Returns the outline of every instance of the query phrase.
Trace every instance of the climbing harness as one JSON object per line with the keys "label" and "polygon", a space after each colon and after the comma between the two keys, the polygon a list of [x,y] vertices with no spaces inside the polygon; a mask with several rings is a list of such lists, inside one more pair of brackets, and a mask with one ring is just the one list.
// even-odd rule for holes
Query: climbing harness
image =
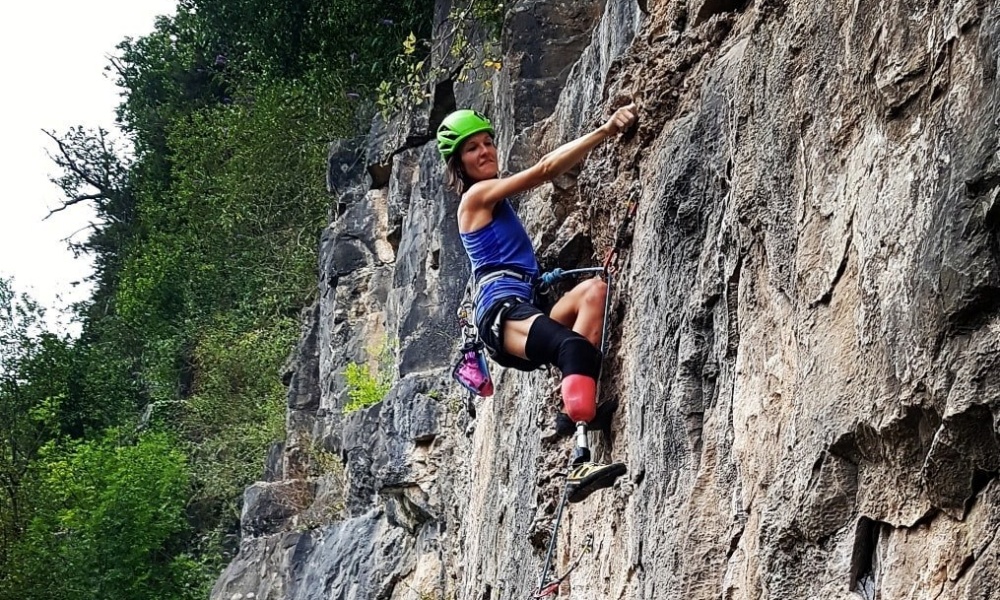
{"label": "climbing harness", "polygon": [[530,276],[517,271],[506,269],[501,269],[503,270],[492,271],[484,275],[476,281],[477,292],[481,288],[488,283],[505,277],[517,279],[526,283],[532,283],[532,279]]}
{"label": "climbing harness", "polygon": [[[470,415],[475,419],[474,396],[488,397],[493,395],[494,388],[486,357],[487,348],[480,338],[475,321],[475,305],[472,299],[476,298],[481,287],[487,283],[505,277],[510,277],[527,282],[532,282],[531,277],[516,271],[503,269],[487,273],[474,282],[472,290],[466,290],[466,298],[458,308],[457,315],[464,342],[460,350],[460,355],[452,370],[452,377],[470,393],[467,403],[467,408]],[[504,312],[500,311],[491,327],[499,328]]]}
{"label": "climbing harness", "polygon": [[[507,269],[503,269],[486,273],[472,283],[471,290],[466,289],[466,298],[458,309],[458,318],[464,340],[461,350],[461,355],[452,372],[454,378],[474,395],[489,396],[493,395],[493,388],[485,357],[488,353],[492,357],[495,350],[486,346],[481,340],[475,321],[475,304],[473,300],[478,298],[479,291],[485,284],[505,277],[515,279],[532,285],[532,304],[544,311],[546,301],[539,293],[539,280],[521,272]],[[503,309],[498,311],[490,323],[485,324],[492,332],[495,339],[500,339],[500,325],[510,309],[523,300],[516,298],[503,299]]]}
{"label": "climbing harness", "polygon": [[460,350],[460,356],[452,370],[452,377],[472,394],[487,397],[492,395],[494,391],[493,384],[485,354],[485,346],[479,338],[477,329],[473,321],[473,306],[471,301],[467,300],[460,305],[457,314],[463,337],[463,344]]}
{"label": "climbing harness", "polygon": [[584,555],[593,551],[593,533],[588,533],[585,537],[581,549],[578,553],[576,558],[562,575],[554,578],[547,582],[543,580],[538,589],[531,598],[536,599],[544,598],[555,595],[558,591],[562,583],[579,565]]}

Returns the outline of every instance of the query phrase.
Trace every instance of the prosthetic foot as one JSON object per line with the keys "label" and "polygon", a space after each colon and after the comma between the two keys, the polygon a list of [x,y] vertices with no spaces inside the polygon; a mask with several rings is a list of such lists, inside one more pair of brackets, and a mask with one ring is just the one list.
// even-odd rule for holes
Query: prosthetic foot
{"label": "prosthetic foot", "polygon": [[568,499],[571,504],[583,501],[592,493],[598,490],[613,486],[616,480],[627,472],[627,467],[621,463],[614,463],[607,465],[589,462],[576,466],[567,478],[567,485],[571,486]]}
{"label": "prosthetic foot", "polygon": [[589,495],[598,490],[613,486],[616,480],[627,472],[626,466],[621,463],[613,463],[608,465],[592,462],[587,437],[588,423],[581,422],[576,425],[577,446],[575,447],[570,472],[566,481],[569,503],[576,503],[585,500]]}

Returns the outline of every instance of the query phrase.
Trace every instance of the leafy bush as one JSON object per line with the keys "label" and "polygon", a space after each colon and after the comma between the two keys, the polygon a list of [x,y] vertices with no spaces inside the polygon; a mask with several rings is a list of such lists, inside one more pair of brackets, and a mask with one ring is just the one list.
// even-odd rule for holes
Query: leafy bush
{"label": "leafy bush", "polygon": [[351,362],[345,368],[344,375],[347,386],[348,396],[350,400],[343,408],[344,415],[373,405],[381,401],[389,391],[394,380],[395,356],[395,344],[386,338],[375,353],[375,361],[373,366]]}
{"label": "leafy bush", "polygon": [[368,365],[351,362],[347,366],[344,373],[347,385],[350,401],[344,406],[343,413],[348,414],[373,405],[381,401],[391,388],[391,379],[387,380],[383,374],[377,374],[372,372]]}
{"label": "leafy bush", "polygon": [[194,378],[191,395],[167,421],[166,425],[175,427],[185,441],[192,463],[193,486],[191,501],[193,505],[214,507],[226,527],[235,527],[239,518],[239,502],[244,488],[261,476],[264,457],[270,444],[284,437],[285,389],[279,377],[279,369],[299,329],[292,318],[258,326],[232,318],[220,317],[200,333],[193,352]]}
{"label": "leafy bush", "polygon": [[33,469],[35,511],[22,538],[14,545],[12,567],[0,585],[0,597],[26,599],[106,599],[128,600],[196,598],[203,590],[191,586],[191,581],[202,581],[195,565],[183,562],[171,546],[187,528],[184,511],[188,485],[187,459],[165,434],[149,434],[132,442],[124,441],[121,430],[110,430],[98,440],[48,444]]}

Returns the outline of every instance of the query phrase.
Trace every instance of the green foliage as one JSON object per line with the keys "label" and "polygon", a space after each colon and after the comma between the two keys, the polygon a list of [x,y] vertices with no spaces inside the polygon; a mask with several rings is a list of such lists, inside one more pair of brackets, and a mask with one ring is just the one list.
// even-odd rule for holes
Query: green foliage
{"label": "green foliage", "polygon": [[428,36],[430,31],[433,0],[339,0],[335,1],[301,0],[297,2],[275,3],[268,0],[187,0],[181,4],[200,18],[211,35],[206,44],[226,57],[237,69],[254,73],[272,73],[284,78],[296,78],[321,66],[339,74],[340,79],[349,86],[365,85],[372,75],[383,72],[400,38],[412,29]]}
{"label": "green foliage", "polygon": [[[48,154],[62,174],[52,178],[52,182],[62,189],[66,197],[63,206],[51,212],[56,212],[77,204],[86,202],[92,207],[98,219],[91,227],[90,236],[83,241],[74,241],[70,247],[77,253],[85,252],[93,255],[94,273],[93,279],[100,284],[113,278],[120,265],[118,252],[136,232],[135,199],[132,186],[132,163],[125,157],[121,147],[112,140],[108,132],[100,128],[93,130],[75,126],[60,137],[52,132],[45,132],[57,144],[57,151]],[[106,299],[99,294],[94,298],[99,302]]]}
{"label": "green foliage", "polygon": [[26,295],[18,295],[9,280],[0,278],[0,373],[7,373],[15,370],[19,361],[32,353],[33,343],[33,332],[38,330],[44,317],[44,313],[40,306]]}
{"label": "green foliage", "polygon": [[164,128],[177,118],[206,106],[234,102],[236,89],[256,88],[262,80],[299,80],[308,76],[324,81],[328,89],[339,94],[341,102],[351,102],[344,94],[365,98],[373,97],[372,81],[393,69],[393,58],[401,40],[412,30],[422,38],[430,35],[434,0],[305,0],[278,3],[267,0],[181,0],[174,18],[159,20],[156,31],[140,40],[127,39],[119,46],[120,56],[113,64],[120,86],[130,91],[118,114],[127,130],[136,134],[137,152],[144,156],[148,151],[160,155],[154,173],[165,165]]}
{"label": "green foliage", "polygon": [[244,488],[260,477],[262,461],[270,444],[283,437],[285,390],[277,374],[299,329],[291,319],[259,328],[229,319],[221,319],[206,328],[199,337],[193,353],[195,376],[192,393],[179,412],[168,421],[181,433],[192,459],[194,488],[190,500],[198,507],[211,507],[228,527],[235,527],[239,518],[239,502]]}
{"label": "green foliage", "polygon": [[343,413],[348,414],[373,405],[381,401],[389,390],[391,383],[387,383],[380,377],[376,376],[367,365],[350,362],[343,373],[347,384],[350,401],[344,406]]}
{"label": "green foliage", "polygon": [[373,405],[381,401],[389,391],[394,380],[395,350],[395,344],[386,338],[375,353],[374,365],[351,362],[345,368],[344,375],[347,386],[348,396],[350,400],[343,408],[344,415]]}
{"label": "green foliage", "polygon": [[334,481],[342,486],[344,482],[345,475],[344,464],[340,457],[335,453],[325,449],[314,440],[310,439],[303,446],[304,453],[310,468],[309,472],[310,476],[316,477],[325,476],[333,478]]}
{"label": "green foliage", "polygon": [[301,299],[315,288],[315,246],[330,203],[324,180],[326,153],[332,135],[349,131],[352,115],[333,102],[332,93],[317,80],[272,82],[254,91],[253,100],[200,112],[172,125],[168,138],[171,152],[177,156],[171,197],[150,200],[148,210],[150,220],[158,223],[187,263],[183,268],[189,279],[187,308],[231,306],[245,303],[247,294],[265,303],[272,314],[287,314],[298,309]]}
{"label": "green foliage", "polygon": [[312,501],[309,510],[300,517],[299,526],[303,531],[331,523],[342,515],[345,507],[345,496],[346,476],[344,464],[339,455],[324,448],[311,437],[301,440],[301,448],[308,470],[308,477],[325,479],[323,486],[324,490],[322,495]]}
{"label": "green foliage", "polygon": [[168,177],[170,158],[166,151],[164,129],[172,121],[195,110],[225,101],[230,80],[224,65],[216,64],[209,39],[214,35],[204,27],[204,20],[182,3],[173,18],[160,17],[153,32],[139,39],[126,38],[118,46],[118,54],[107,68],[117,75],[116,83],[128,93],[118,109],[118,118],[125,131],[131,135],[136,154],[140,159],[140,169],[148,184]]}
{"label": "green foliage", "polygon": [[112,425],[130,421],[148,402],[147,382],[139,376],[142,352],[143,330],[130,327],[115,315],[102,318],[85,321],[82,336],[73,344],[71,372],[69,376],[70,401],[63,409],[62,432],[73,437],[83,437]]}
{"label": "green foliage", "polygon": [[0,491],[0,565],[8,559],[7,553],[30,516],[30,509],[26,500],[25,483],[31,463],[40,449],[58,428],[57,414],[65,397],[65,378],[61,368],[65,344],[53,335],[39,333],[43,314],[41,308],[29,298],[15,293],[9,281],[0,278]]}
{"label": "green foliage", "polygon": [[[398,51],[392,63],[391,77],[382,80],[376,89],[376,105],[384,119],[395,112],[411,110],[431,99],[433,85],[445,77],[451,77],[460,82],[480,82],[485,91],[492,86],[491,76],[503,66],[500,58],[499,39],[507,4],[504,0],[471,0],[465,5],[453,6],[447,18],[447,30],[438,34],[436,43],[447,47],[435,48],[430,40],[412,32],[402,41],[402,52]],[[442,49],[449,59],[443,64],[428,66],[427,57]],[[483,39],[469,37],[474,32],[486,32]]]}
{"label": "green foliage", "polygon": [[[89,238],[73,247],[94,257],[94,297],[76,308],[84,333],[75,341],[35,331],[33,306],[14,329],[0,329],[0,422],[5,449],[0,450],[0,532],[4,598],[201,598],[233,546],[242,489],[259,475],[267,446],[282,436],[285,397],[278,373],[298,334],[297,313],[315,293],[317,242],[331,203],[324,179],[329,141],[358,134],[370,121],[375,95],[373,81],[404,72],[395,52],[406,39],[413,58],[423,51],[416,41],[430,35],[433,0],[305,0],[287,3],[258,0],[181,0],[175,16],[159,19],[151,35],[122,41],[109,67],[124,92],[118,118],[132,148],[115,147],[105,131],[74,128],[57,137],[52,158],[62,174],[54,179],[67,196],[61,209],[88,202],[98,217]],[[354,374],[366,401],[385,395],[392,367],[377,359]],[[0,308],[12,306],[9,290],[0,284]],[[144,437],[123,441],[120,431],[144,430]],[[61,493],[54,488],[61,476],[73,478]],[[50,563],[60,563],[47,580],[42,576]],[[8,324],[20,317],[6,312]]]}
{"label": "green foliage", "polygon": [[132,442],[123,439],[122,431],[111,430],[99,440],[47,444],[33,470],[35,512],[25,532],[13,549],[14,566],[0,584],[0,597],[49,599],[78,598],[104,599],[195,598],[201,590],[190,586],[192,572],[198,568],[179,555],[173,557],[168,550],[172,541],[187,528],[184,511],[188,479],[186,460],[169,438],[158,434],[146,435]]}

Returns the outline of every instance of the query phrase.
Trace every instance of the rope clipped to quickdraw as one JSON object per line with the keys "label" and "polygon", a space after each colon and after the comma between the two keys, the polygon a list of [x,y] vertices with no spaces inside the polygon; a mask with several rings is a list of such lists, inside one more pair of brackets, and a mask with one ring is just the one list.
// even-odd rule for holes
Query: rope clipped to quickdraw
{"label": "rope clipped to quickdraw", "polygon": [[[584,555],[593,551],[593,533],[588,533],[585,537],[582,546],[575,559],[561,576],[558,576],[547,582],[540,585],[538,590],[533,594],[532,598],[537,599],[544,598],[555,595],[558,591],[562,583],[579,565]],[[555,531],[552,536],[555,537]]]}
{"label": "rope clipped to quickdraw", "polygon": [[556,268],[544,273],[539,276],[539,286],[541,293],[547,293],[549,288],[562,279],[587,275],[596,275],[604,277],[608,287],[608,293],[605,298],[604,315],[602,325],[602,334],[600,350],[603,355],[607,352],[608,322],[610,307],[611,291],[613,287],[613,271],[604,266],[572,269],[567,270]]}
{"label": "rope clipped to quickdraw", "polygon": [[608,251],[603,266],[609,273],[617,272],[614,263],[617,258],[619,251],[622,247],[633,222],[637,209],[640,195],[637,189],[633,189],[625,215],[620,223],[615,235],[612,246]]}

